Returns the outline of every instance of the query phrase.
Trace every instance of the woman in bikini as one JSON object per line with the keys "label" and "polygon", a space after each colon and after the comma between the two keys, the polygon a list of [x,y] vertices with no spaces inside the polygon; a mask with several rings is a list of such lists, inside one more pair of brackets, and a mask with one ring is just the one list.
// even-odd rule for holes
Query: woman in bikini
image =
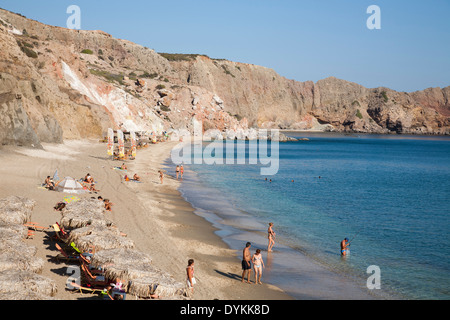
{"label": "woman in bikini", "polygon": [[260,249],[257,249],[255,254],[253,255],[252,260],[255,272],[255,283],[262,284],[261,280],[262,274],[262,268],[264,268],[264,262],[262,258],[262,256],[260,252]]}
{"label": "woman in bikini", "polygon": [[187,286],[190,290],[192,294],[194,290],[194,286],[196,283],[194,276],[194,261],[193,259],[189,259],[188,261],[188,265],[186,269],[187,275],[186,284],[187,282]]}
{"label": "woman in bikini", "polygon": [[276,235],[272,228],[273,226],[273,222],[269,223],[268,234],[268,241],[269,239],[268,248],[268,252],[271,252],[274,244],[275,243],[274,238],[275,240],[275,235]]}

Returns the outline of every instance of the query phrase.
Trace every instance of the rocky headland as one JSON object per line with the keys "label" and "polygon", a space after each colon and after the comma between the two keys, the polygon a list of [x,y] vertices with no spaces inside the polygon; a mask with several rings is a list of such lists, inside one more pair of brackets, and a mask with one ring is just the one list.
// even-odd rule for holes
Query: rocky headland
{"label": "rocky headland", "polygon": [[0,8],[0,144],[21,145],[40,148],[42,142],[59,143],[66,139],[103,138],[110,127],[127,131],[162,132],[193,132],[194,123],[201,123],[203,131],[228,137],[230,132],[240,132],[239,136],[249,138],[259,129],[282,129],[347,132],[450,135],[450,87],[432,88],[414,92],[399,92],[386,88],[366,88],[358,84],[332,77],[315,82],[300,82],[284,78],[271,69],[255,65],[210,58],[204,55],[160,53],[129,41],[115,38],[102,31],[73,30],[46,25]]}

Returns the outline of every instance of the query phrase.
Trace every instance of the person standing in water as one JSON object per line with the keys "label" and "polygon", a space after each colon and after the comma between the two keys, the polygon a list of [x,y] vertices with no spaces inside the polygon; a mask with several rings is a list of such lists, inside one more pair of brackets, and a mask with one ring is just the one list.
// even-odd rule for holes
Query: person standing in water
{"label": "person standing in water", "polygon": [[183,165],[180,165],[180,175],[181,181],[183,179],[183,175],[184,171]]}
{"label": "person standing in water", "polygon": [[179,179],[180,167],[178,164],[176,167],[176,175],[177,181]]}
{"label": "person standing in water", "polygon": [[350,245],[348,238],[345,238],[345,239],[341,241],[340,245],[341,249],[341,254],[342,256],[346,256],[347,254],[348,248]]}
{"label": "person standing in water", "polygon": [[260,249],[257,249],[255,254],[254,254],[252,258],[252,262],[254,267],[255,273],[255,283],[262,284],[261,280],[262,274],[262,268],[265,268],[264,263]]}
{"label": "person standing in water", "polygon": [[275,241],[274,242],[275,238],[276,235],[273,229],[273,223],[271,222],[269,223],[268,234],[268,252],[272,252],[272,249],[274,245]]}

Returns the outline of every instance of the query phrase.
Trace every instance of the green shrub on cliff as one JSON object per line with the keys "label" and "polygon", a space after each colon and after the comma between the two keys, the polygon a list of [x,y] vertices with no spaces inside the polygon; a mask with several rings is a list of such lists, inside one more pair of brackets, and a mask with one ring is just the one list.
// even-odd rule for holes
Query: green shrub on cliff
{"label": "green shrub on cliff", "polygon": [[194,60],[199,56],[207,57],[210,58],[206,55],[200,54],[180,54],[162,53],[157,53],[170,61],[187,61]]}
{"label": "green shrub on cliff", "polygon": [[121,74],[113,74],[103,70],[91,69],[89,69],[90,73],[94,75],[103,77],[109,81],[110,82],[117,82],[122,85],[124,84],[123,79],[123,75]]}
{"label": "green shrub on cliff", "polygon": [[364,118],[363,117],[359,109],[357,109],[356,113],[356,117],[358,117],[360,119]]}
{"label": "green shrub on cliff", "polygon": [[93,51],[89,49],[85,49],[81,51],[81,53],[86,54],[93,54]]}

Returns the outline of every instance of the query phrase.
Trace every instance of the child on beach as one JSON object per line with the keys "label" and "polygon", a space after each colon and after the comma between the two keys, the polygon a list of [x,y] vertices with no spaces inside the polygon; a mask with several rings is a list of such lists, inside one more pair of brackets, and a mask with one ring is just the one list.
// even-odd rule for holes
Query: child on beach
{"label": "child on beach", "polygon": [[262,284],[261,280],[262,274],[262,268],[265,268],[263,259],[261,253],[260,249],[257,249],[255,254],[252,256],[252,260],[254,268],[255,274],[255,283]]}
{"label": "child on beach", "polygon": [[163,184],[163,180],[164,176],[162,171],[159,171],[161,184]]}

